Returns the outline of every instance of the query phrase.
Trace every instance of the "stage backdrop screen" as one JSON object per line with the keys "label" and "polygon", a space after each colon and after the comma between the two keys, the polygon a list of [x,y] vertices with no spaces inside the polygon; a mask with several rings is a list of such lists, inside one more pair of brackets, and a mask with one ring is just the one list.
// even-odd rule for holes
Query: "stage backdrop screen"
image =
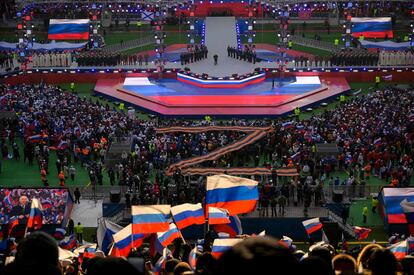
{"label": "stage backdrop screen", "polygon": [[49,188],[0,188],[0,225],[9,223],[10,219],[17,216],[19,219],[19,224],[24,224],[30,213],[31,202],[32,198],[37,198],[41,202],[43,210],[43,224],[61,224],[65,225],[68,213],[67,207],[71,207],[72,200],[69,193],[68,189],[61,188],[57,189]]}
{"label": "stage backdrop screen", "polygon": [[389,38],[389,39],[393,38],[393,34],[392,27],[391,17],[351,17],[352,27],[352,35],[357,38],[363,36],[366,38]]}
{"label": "stage backdrop screen", "polygon": [[50,19],[48,34],[48,40],[89,40],[89,25],[90,19]]}

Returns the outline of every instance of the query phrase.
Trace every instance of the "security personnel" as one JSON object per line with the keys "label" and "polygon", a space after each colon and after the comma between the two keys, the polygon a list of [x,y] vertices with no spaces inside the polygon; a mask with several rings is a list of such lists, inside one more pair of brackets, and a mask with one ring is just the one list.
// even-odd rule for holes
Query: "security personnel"
{"label": "security personnel", "polygon": [[73,94],[75,91],[75,83],[73,82],[70,83],[70,88]]}
{"label": "security personnel", "polygon": [[340,95],[340,102],[341,104],[345,103],[345,98],[346,100],[345,95]]}
{"label": "security personnel", "polygon": [[337,47],[339,44],[339,39],[335,39],[334,42],[334,43]]}
{"label": "security personnel", "polygon": [[376,76],[375,79],[375,87],[378,88],[379,86],[380,80],[380,76]]}
{"label": "security personnel", "polygon": [[364,206],[362,211],[363,223],[365,224],[367,220],[368,212],[368,207],[366,206]]}
{"label": "security personnel", "polygon": [[379,201],[377,197],[373,197],[371,203],[372,201],[372,213],[376,214],[374,213],[376,213],[377,206],[378,208]]}
{"label": "security personnel", "polygon": [[299,107],[297,107],[294,109],[294,113],[297,121],[299,121],[299,117],[301,112]]}
{"label": "security personnel", "polygon": [[293,45],[293,43],[294,42],[290,41],[288,43],[288,48],[291,49]]}
{"label": "security personnel", "polygon": [[122,111],[123,111],[125,107],[124,103],[120,103],[119,105],[119,109]]}
{"label": "security personnel", "polygon": [[77,238],[78,242],[81,243],[83,242],[83,229],[84,229],[83,225],[79,222],[78,223],[75,227],[75,231]]}

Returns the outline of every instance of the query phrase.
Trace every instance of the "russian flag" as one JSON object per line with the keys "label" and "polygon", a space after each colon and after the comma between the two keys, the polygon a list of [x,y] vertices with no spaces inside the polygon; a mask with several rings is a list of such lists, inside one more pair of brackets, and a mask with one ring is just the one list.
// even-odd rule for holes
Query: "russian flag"
{"label": "russian flag", "polygon": [[206,194],[206,207],[215,207],[227,209],[230,215],[234,215],[251,212],[256,208],[256,204],[259,197],[258,192],[258,182],[253,180],[237,177],[226,175],[216,175],[207,177]]}
{"label": "russian flag", "polygon": [[322,228],[322,224],[319,219],[320,218],[314,218],[312,219],[306,220],[302,222],[303,226],[304,226],[307,233],[309,235],[314,232],[319,230]]}
{"label": "russian flag", "polygon": [[414,201],[409,202],[407,199],[403,199],[405,200],[401,201],[400,205],[403,210],[404,213],[408,224],[410,234],[414,236]]}
{"label": "russian flag", "polygon": [[89,247],[85,248],[83,254],[83,258],[91,258],[95,257],[95,254],[97,250],[96,247],[90,246],[92,247]]}
{"label": "russian flag", "polygon": [[171,208],[171,212],[174,220],[177,226],[180,230],[194,224],[204,224],[205,222],[204,212],[201,203],[196,204],[192,204],[186,203],[184,204],[179,205],[172,207]]}
{"label": "russian flag", "polygon": [[143,206],[132,206],[132,230],[133,234],[141,234],[151,233],[164,232],[169,230],[169,224],[168,220],[171,207],[170,205],[147,205]]}
{"label": "russian flag", "polygon": [[130,252],[132,248],[141,246],[145,237],[147,237],[143,234],[132,234],[132,224],[130,224],[115,234],[113,236],[114,244],[112,249],[110,253],[111,256],[122,256],[127,257]]}
{"label": "russian flag", "polygon": [[89,36],[89,19],[50,19],[48,34],[48,40],[88,40]]}
{"label": "russian flag", "polygon": [[104,218],[100,218],[97,230],[97,243],[99,248],[106,254],[108,253],[114,240],[113,239],[113,235],[122,230],[124,228],[123,227]]}
{"label": "russian flag", "polygon": [[242,241],[242,239],[228,238],[230,239],[216,239],[214,240],[211,254],[216,258],[218,258],[226,251],[232,248],[233,246]]}
{"label": "russian flag", "polygon": [[290,238],[286,236],[282,236],[282,239],[280,239],[279,243],[288,248],[292,248],[291,247],[293,243],[293,240]]}
{"label": "russian flag", "polygon": [[293,127],[294,125],[292,121],[290,121],[282,123],[282,128],[284,129],[288,129]]}
{"label": "russian flag", "polygon": [[357,226],[354,226],[353,229],[354,232],[357,240],[362,240],[366,239],[371,231],[371,229],[370,228],[366,228]]}
{"label": "russian flag", "polygon": [[34,198],[32,198],[31,209],[27,223],[27,228],[29,228],[40,229],[42,225],[43,214],[42,213],[42,207],[38,199]]}
{"label": "russian flag", "polygon": [[393,245],[389,247],[390,250],[398,260],[403,259],[408,253],[408,249],[407,240],[400,242]]}
{"label": "russian flag", "polygon": [[196,268],[197,256],[198,249],[197,251],[197,244],[190,252],[188,258],[188,262],[190,266],[192,269],[193,270],[197,269]]}
{"label": "russian flag", "polygon": [[176,225],[173,223],[172,222],[169,226],[169,230],[162,232],[157,233],[157,238],[160,244],[164,247],[166,247],[174,241],[175,239],[180,238],[182,237],[180,232]]}
{"label": "russian flag", "polygon": [[152,271],[153,271],[156,275],[161,273],[162,270],[165,266],[165,264],[169,257],[172,257],[172,253],[168,248],[164,248],[162,254],[162,255],[155,264]]}
{"label": "russian flag", "polygon": [[230,223],[229,214],[229,213],[226,209],[213,207],[209,207],[208,210],[208,222],[210,225],[219,224],[225,224]]}
{"label": "russian flag", "polygon": [[48,139],[48,135],[42,134],[38,134],[36,135],[35,135],[28,137],[28,139],[30,142],[34,142],[34,143],[43,141]]}
{"label": "russian flag", "polygon": [[393,38],[393,33],[392,28],[391,17],[380,17],[376,18],[370,17],[351,17],[352,27],[352,35],[357,38],[363,36],[366,38],[385,38],[386,36],[390,39]]}
{"label": "russian flag", "polygon": [[13,201],[11,197],[11,191],[9,190],[5,190],[5,196],[3,200],[3,201],[6,206],[9,205],[13,204]]}
{"label": "russian flag", "polygon": [[14,227],[18,225],[19,225],[19,221],[17,216],[13,216],[15,217],[11,217],[8,224],[8,236],[10,237]]}
{"label": "russian flag", "polygon": [[50,199],[48,198],[42,201],[42,208],[44,209],[48,209],[52,207],[52,203]]}
{"label": "russian flag", "polygon": [[73,248],[77,247],[77,242],[74,234],[72,234],[59,242],[59,246],[64,249],[68,250],[72,250]]}
{"label": "russian flag", "polygon": [[375,145],[377,145],[381,144],[381,139],[382,141],[381,137],[376,139],[373,141],[374,146]]}
{"label": "russian flag", "polygon": [[62,240],[65,236],[66,234],[66,230],[63,228],[56,228],[54,233],[53,236],[54,238],[58,240]]}
{"label": "russian flag", "polygon": [[229,217],[230,221],[230,223],[224,224],[217,224],[212,226],[213,229],[218,233],[225,233],[229,234],[229,237],[233,238],[239,235],[243,234],[243,232],[241,222],[238,216],[236,214],[235,216],[231,216]]}

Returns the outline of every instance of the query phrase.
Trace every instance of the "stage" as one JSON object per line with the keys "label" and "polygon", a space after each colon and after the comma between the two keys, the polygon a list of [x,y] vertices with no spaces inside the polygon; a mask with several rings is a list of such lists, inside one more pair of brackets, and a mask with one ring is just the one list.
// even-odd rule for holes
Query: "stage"
{"label": "stage", "polygon": [[95,88],[95,92],[100,95],[136,108],[155,114],[167,117],[203,117],[207,115],[218,117],[276,117],[291,113],[296,107],[303,108],[315,105],[333,98],[350,89],[347,81],[341,77],[292,76],[274,80],[274,88],[272,79],[268,78],[261,82],[239,88],[204,88],[191,84],[181,82],[174,78],[160,79],[147,78],[145,75],[127,74],[125,78],[113,79],[98,79]]}

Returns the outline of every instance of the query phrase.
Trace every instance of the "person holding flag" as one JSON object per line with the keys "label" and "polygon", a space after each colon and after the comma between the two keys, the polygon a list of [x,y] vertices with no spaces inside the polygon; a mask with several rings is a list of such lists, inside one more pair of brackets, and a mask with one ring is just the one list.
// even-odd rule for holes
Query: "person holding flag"
{"label": "person holding flag", "polygon": [[42,226],[43,217],[42,206],[38,199],[33,197],[31,205],[30,214],[27,223],[27,229],[33,228],[33,229],[37,230],[41,228]]}

